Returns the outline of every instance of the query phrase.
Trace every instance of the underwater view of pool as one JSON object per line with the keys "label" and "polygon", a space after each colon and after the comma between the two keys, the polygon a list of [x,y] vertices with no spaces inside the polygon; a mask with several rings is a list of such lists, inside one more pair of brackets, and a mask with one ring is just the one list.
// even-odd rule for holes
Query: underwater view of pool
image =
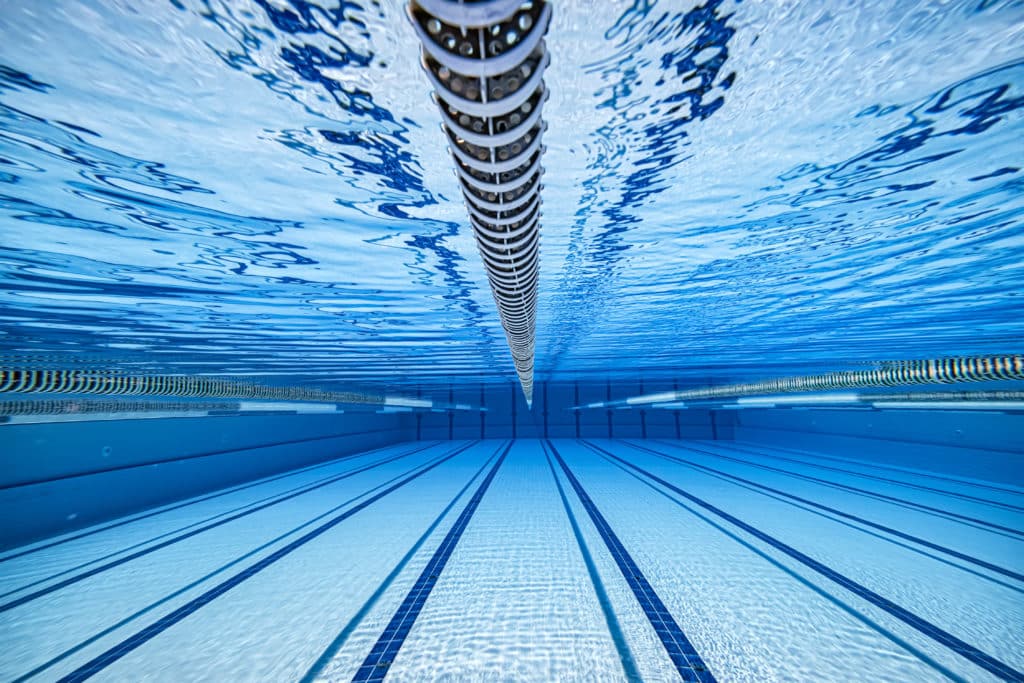
{"label": "underwater view of pool", "polygon": [[1007,1],[452,0],[8,0],[0,4],[0,681],[1024,681],[1024,4]]}

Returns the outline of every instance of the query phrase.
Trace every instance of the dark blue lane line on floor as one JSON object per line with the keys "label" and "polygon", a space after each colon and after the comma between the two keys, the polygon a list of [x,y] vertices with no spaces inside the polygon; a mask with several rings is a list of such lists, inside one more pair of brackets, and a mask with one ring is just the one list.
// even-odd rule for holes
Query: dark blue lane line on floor
{"label": "dark blue lane line on floor", "polygon": [[[832,461],[860,466],[870,469],[883,470],[918,477],[928,478],[951,483],[994,491],[1012,495],[1024,496],[1024,490],[1017,488],[1010,488],[984,482],[941,475],[911,468],[884,465],[880,463],[853,458],[843,458],[821,454],[814,452],[782,447],[775,445],[758,444],[744,441],[735,442],[745,446],[762,448],[766,450],[792,455]],[[1019,452],[1014,454],[1019,456]]]}
{"label": "dark blue lane line on floor", "polygon": [[696,650],[667,609],[662,601],[578,480],[569,468],[552,442],[547,440],[547,447],[551,450],[607,547],[683,680],[704,683],[714,683],[715,679]]}
{"label": "dark blue lane line on floor", "polygon": [[1001,508],[1017,512],[1024,511],[1024,506],[992,500],[954,491],[904,481],[888,477],[864,473],[856,471],[779,455],[766,454],[758,450],[753,450],[730,444],[714,444],[718,448],[746,455],[750,455],[797,464],[817,469],[838,472],[850,476],[879,481],[899,486],[962,499],[974,503]]}
{"label": "dark blue lane line on floor", "polygon": [[494,459],[508,444],[502,444],[467,482],[442,511],[385,578],[374,592],[327,647],[301,679],[299,683],[311,683],[319,677],[344,645],[347,640],[374,606],[405,568],[477,478],[479,478]]}
{"label": "dark blue lane line on floor", "polygon": [[514,442],[510,442],[505,447],[495,464],[480,485],[428,563],[362,664],[352,679],[354,683],[364,683],[383,680],[443,570],[491,483],[497,474]]}
{"label": "dark blue lane line on floor", "polygon": [[665,490],[636,472],[594,450],[594,452],[618,469],[644,486],[705,523],[832,604],[929,666],[954,683],[968,683],[964,678],[956,674],[913,645],[851,605],[806,577],[795,568],[783,563],[782,558],[776,558],[769,548],[759,547],[753,539],[747,541],[743,532],[729,527],[725,521],[712,519],[709,513],[700,510],[688,502]]}
{"label": "dark blue lane line on floor", "polygon": [[[62,580],[0,605],[0,613],[10,610],[104,572],[192,537],[305,494],[407,456],[404,452],[385,459],[326,479],[316,483],[302,487],[298,490],[193,529],[168,539]],[[19,591],[30,586],[23,586]],[[415,450],[424,450],[426,447]]]}
{"label": "dark blue lane line on floor", "polygon": [[[209,517],[163,533],[103,555],[0,594],[0,599],[29,589],[35,586],[48,583],[68,574],[83,570],[87,567],[158,541],[161,539],[193,529],[194,531],[167,541],[166,546],[220,525],[331,484],[371,468],[386,464],[430,448],[431,444],[402,452],[363,468],[331,476],[277,493],[213,515]],[[106,565],[95,569],[95,573],[118,566],[124,561],[138,557],[165,546],[161,545],[147,548],[130,557],[112,561]],[[69,583],[56,584],[33,595],[39,597],[49,592],[94,575],[90,569],[83,574],[67,580]],[[7,605],[0,605],[0,613],[6,609]],[[206,528],[195,530],[195,528],[205,524]]]}
{"label": "dark blue lane line on floor", "polygon": [[777,495],[884,532],[897,537],[917,544],[1019,581],[1024,582],[1024,575],[1017,572],[901,531],[805,498],[747,479],[688,460],[654,450],[629,441],[623,441],[630,447],[682,464],[734,481]]}
{"label": "dark blue lane line on floor", "polygon": [[86,680],[232,589],[374,503],[455,457],[478,443],[474,441],[457,448],[448,454],[423,467],[383,490],[325,522],[300,537],[227,579],[96,657],[59,680],[63,683],[72,683]]}
{"label": "dark blue lane line on floor", "polygon": [[708,502],[680,488],[644,469],[594,444],[587,443],[589,447],[621,463],[643,475],[787,555],[810,569],[827,578],[906,624],[1001,679],[1009,681],[1024,681],[1024,673],[999,660],[851,579],[772,536],[741,520]]}
{"label": "dark blue lane line on floor", "polygon": [[[133,516],[126,517],[105,525],[91,527],[81,532],[15,551],[9,554],[0,556],[1,563],[67,543],[162,514],[194,505],[213,499],[318,469],[335,465],[344,460],[373,455],[379,451],[393,449],[402,444],[388,444],[390,445],[363,452],[347,454],[319,463],[221,490],[215,493],[194,498],[155,509]],[[441,443],[436,441],[429,445],[437,445]],[[415,451],[405,454],[410,455]]]}
{"label": "dark blue lane line on floor", "polygon": [[[273,547],[322,520],[330,517],[346,507],[383,489],[422,467],[431,465],[429,459],[426,464],[415,466],[347,499],[267,541],[251,549],[189,583],[174,590],[170,593],[101,630],[12,681],[12,683],[22,683],[33,678],[49,668],[88,647],[94,643],[128,625],[137,619],[157,609],[197,587],[201,586],[217,576]],[[439,455],[438,459],[446,457],[447,451]]]}
{"label": "dark blue lane line on floor", "polygon": [[578,523],[550,457],[544,449],[559,495],[568,518],[576,541],[579,548],[604,616],[610,634],[621,662],[625,676],[628,681],[642,682],[636,663],[611,602]]}
{"label": "dark blue lane line on floor", "polygon": [[667,444],[674,448],[697,452],[714,457],[739,463],[748,466],[778,473],[788,476],[851,492],[864,496],[893,503],[900,506],[932,514],[952,520],[957,520],[976,527],[981,527],[1003,535],[1010,534],[1019,538],[1024,538],[1024,532],[980,519],[908,500],[828,480],[738,458],[707,450],[688,444],[685,448],[671,444]]}

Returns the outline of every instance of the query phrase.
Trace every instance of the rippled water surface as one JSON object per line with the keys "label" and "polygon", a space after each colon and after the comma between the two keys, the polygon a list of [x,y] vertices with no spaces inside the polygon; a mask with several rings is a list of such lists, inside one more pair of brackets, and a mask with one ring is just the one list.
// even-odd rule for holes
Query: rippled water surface
{"label": "rippled water surface", "polygon": [[[537,348],[537,378],[689,375],[707,367],[724,377],[889,359],[1019,350],[1024,331],[1024,6],[1017,2],[638,2],[557,2],[550,33],[541,288]],[[401,2],[241,1],[102,2],[7,0],[0,9],[0,352],[9,357],[131,364],[153,370],[254,376],[272,382],[392,384],[462,377],[511,380],[513,368],[475,247],[413,35]]]}

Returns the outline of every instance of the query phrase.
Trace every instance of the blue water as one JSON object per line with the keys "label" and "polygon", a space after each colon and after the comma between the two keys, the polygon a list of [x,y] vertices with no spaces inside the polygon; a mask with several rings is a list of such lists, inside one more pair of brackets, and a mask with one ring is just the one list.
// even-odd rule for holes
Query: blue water
{"label": "blue water", "polygon": [[[0,388],[8,369],[90,369],[140,375],[194,375],[463,405],[459,411],[405,404],[262,401],[158,395],[101,404],[99,397],[0,393],[0,681],[810,681],[1024,681],[1024,402],[879,406],[650,404],[576,410],[571,408],[682,388],[878,366],[877,361],[1022,353],[1024,315],[1024,4],[1017,2],[772,2],[620,0],[552,3],[540,278],[534,406],[524,403],[402,0],[10,1],[0,3]],[[1020,381],[896,388],[892,390],[1022,390]]]}
{"label": "blue water", "polygon": [[[550,29],[541,289],[538,314],[537,379],[580,376],[721,377],[833,368],[862,361],[1015,351],[1021,336],[1024,191],[1021,184],[1024,89],[1023,9],[1015,2],[804,4],[711,2],[705,4],[630,2],[560,4]],[[508,380],[512,366],[475,246],[402,3],[186,2],[159,3],[7,2],[0,14],[0,212],[2,318],[0,350],[4,355],[252,377],[271,382],[379,385],[468,379]]]}

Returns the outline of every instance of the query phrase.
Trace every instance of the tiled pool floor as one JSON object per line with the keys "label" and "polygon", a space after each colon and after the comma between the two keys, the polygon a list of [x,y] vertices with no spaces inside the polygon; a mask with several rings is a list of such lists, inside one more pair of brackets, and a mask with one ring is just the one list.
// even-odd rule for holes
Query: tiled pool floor
{"label": "tiled pool floor", "polygon": [[888,467],[852,458],[736,442],[518,440],[405,443],[240,486],[0,554],[0,678],[7,680],[378,680],[398,681],[729,680],[1016,680],[1024,673],[1024,491],[1011,486]]}

